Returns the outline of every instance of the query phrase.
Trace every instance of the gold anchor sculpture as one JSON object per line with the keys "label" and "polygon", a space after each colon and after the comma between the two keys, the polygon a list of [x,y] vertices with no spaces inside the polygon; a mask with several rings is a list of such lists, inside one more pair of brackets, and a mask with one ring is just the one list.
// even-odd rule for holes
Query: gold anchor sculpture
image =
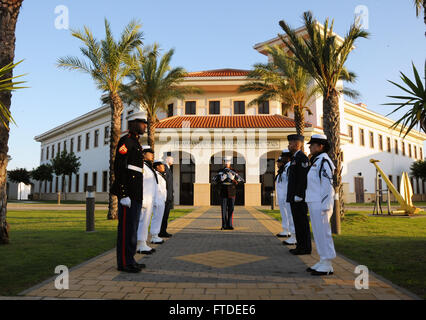
{"label": "gold anchor sculpture", "polygon": [[374,165],[387,185],[389,189],[395,197],[395,198],[401,206],[401,210],[403,210],[406,215],[413,215],[419,213],[421,209],[413,206],[412,201],[412,197],[413,193],[411,184],[408,178],[408,174],[404,172],[402,176],[401,187],[401,193],[398,191],[388,177],[378,165],[379,160],[370,159],[370,163]]}

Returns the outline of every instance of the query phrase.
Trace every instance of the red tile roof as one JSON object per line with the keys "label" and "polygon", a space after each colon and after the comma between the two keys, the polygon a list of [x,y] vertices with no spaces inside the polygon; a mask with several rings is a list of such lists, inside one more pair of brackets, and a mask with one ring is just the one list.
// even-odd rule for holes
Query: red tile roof
{"label": "red tile roof", "polygon": [[233,69],[228,68],[224,69],[220,69],[203,71],[195,72],[191,72],[186,75],[186,77],[229,77],[242,76],[246,76],[248,75],[250,71],[249,70]]}
{"label": "red tile roof", "polygon": [[[176,116],[164,119],[157,123],[155,127],[158,128],[181,128],[188,125],[192,128],[294,128],[295,124],[294,120],[281,115],[234,115],[232,116],[216,115],[198,116],[192,115],[188,115],[184,116]],[[311,127],[311,123],[305,123],[306,127]]]}

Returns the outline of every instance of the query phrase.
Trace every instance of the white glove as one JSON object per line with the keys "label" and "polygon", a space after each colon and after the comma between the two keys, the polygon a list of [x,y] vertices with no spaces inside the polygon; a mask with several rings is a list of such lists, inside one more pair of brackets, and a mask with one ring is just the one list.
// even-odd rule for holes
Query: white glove
{"label": "white glove", "polygon": [[121,199],[120,202],[121,205],[129,208],[131,207],[131,199],[128,197]]}
{"label": "white glove", "polygon": [[236,176],[231,173],[228,173],[228,176],[230,180],[234,180],[235,177]]}
{"label": "white glove", "polygon": [[222,174],[221,177],[221,181],[224,181],[227,177],[227,175],[226,174]]}
{"label": "white glove", "polygon": [[301,198],[297,196],[295,196],[294,199],[295,202],[299,202],[303,201],[303,198]]}

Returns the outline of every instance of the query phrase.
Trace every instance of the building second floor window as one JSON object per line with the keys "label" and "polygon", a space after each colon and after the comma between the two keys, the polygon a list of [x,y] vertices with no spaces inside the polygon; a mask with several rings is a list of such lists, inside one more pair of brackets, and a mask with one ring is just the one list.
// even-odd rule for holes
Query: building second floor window
{"label": "building second floor window", "polygon": [[185,104],[185,114],[190,115],[195,115],[196,113],[196,101],[186,101]]}
{"label": "building second floor window", "polygon": [[44,153],[44,149],[41,149],[41,161],[43,161]]}
{"label": "building second floor window", "polygon": [[401,147],[402,151],[402,155],[405,156],[406,155],[405,148],[405,144],[406,143],[402,142]]}
{"label": "building second floor window", "polygon": [[94,135],[94,146],[95,148],[99,146],[99,130],[95,130]]}
{"label": "building second floor window", "polygon": [[219,115],[220,113],[220,101],[209,101],[209,114],[214,115]]}
{"label": "building second floor window", "polygon": [[59,155],[61,150],[61,146],[60,148],[61,144],[59,141],[58,146],[57,154]]}
{"label": "building second floor window", "polygon": [[370,131],[369,133],[370,141],[370,148],[374,148],[374,133]]}
{"label": "building second floor window", "polygon": [[70,143],[70,152],[73,153],[74,151],[74,138],[71,138]]}
{"label": "building second floor window", "polygon": [[382,151],[383,151],[383,136],[381,135],[379,135],[379,150]]}
{"label": "building second floor window", "polygon": [[260,103],[258,107],[258,113],[261,114],[267,114],[271,113],[269,111],[269,101],[265,101],[265,102]]}
{"label": "building second floor window", "polygon": [[408,152],[410,159],[412,157],[412,153],[411,144],[408,144]]}
{"label": "building second floor window", "polygon": [[361,146],[365,146],[365,140],[364,133],[364,129],[360,129],[360,144]]}
{"label": "building second floor window", "polygon": [[414,146],[414,158],[417,159],[417,146]]}
{"label": "building second floor window", "polygon": [[354,143],[353,128],[353,126],[352,125],[348,125],[348,134],[350,138],[350,143]]}
{"label": "building second floor window", "polygon": [[66,151],[67,151],[67,141],[64,141],[63,144],[64,145],[63,150]]}
{"label": "building second floor window", "polygon": [[81,135],[77,137],[77,152],[80,152],[81,150],[81,145],[82,139]]}
{"label": "building second floor window", "polygon": [[395,147],[395,154],[399,154],[398,140],[396,140],[394,141]]}
{"label": "building second floor window", "polygon": [[86,143],[85,148],[86,150],[89,149],[90,141],[90,132],[86,133]]}
{"label": "building second floor window", "polygon": [[52,145],[51,154],[51,158],[54,158],[55,156],[55,147],[56,146]]}
{"label": "building second floor window", "polygon": [[49,158],[49,147],[47,147],[46,152],[46,160],[50,159]]}
{"label": "building second floor window", "polygon": [[388,136],[387,138],[387,151],[390,152],[391,152],[391,140]]}
{"label": "building second floor window", "polygon": [[167,108],[167,117],[172,117],[174,113],[173,110],[173,105],[174,107],[173,103],[171,104],[169,104]]}
{"label": "building second floor window", "polygon": [[245,101],[234,101],[234,114],[245,114]]}
{"label": "building second floor window", "polygon": [[110,127],[108,126],[107,125],[104,129],[104,145],[107,145],[109,141],[110,137]]}
{"label": "building second floor window", "polygon": [[281,105],[282,110],[282,114],[287,117],[288,117],[288,104],[282,102]]}
{"label": "building second floor window", "polygon": [[420,156],[420,160],[423,160],[423,151],[422,147],[419,148]]}

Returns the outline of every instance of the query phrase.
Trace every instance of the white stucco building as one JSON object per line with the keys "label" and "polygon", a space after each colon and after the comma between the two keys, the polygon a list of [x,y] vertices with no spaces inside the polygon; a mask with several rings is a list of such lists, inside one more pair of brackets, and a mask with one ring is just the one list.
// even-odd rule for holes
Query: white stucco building
{"label": "white stucco building", "polygon": [[[220,168],[222,155],[234,155],[234,166],[246,180],[245,186],[240,186],[236,203],[242,205],[254,205],[269,204],[275,170],[275,161],[282,149],[287,147],[287,135],[295,133],[293,114],[282,115],[281,101],[270,101],[262,105],[248,105],[256,97],[256,93],[238,93],[239,86],[248,82],[248,70],[222,69],[189,73],[183,84],[202,88],[204,93],[185,96],[184,100],[171,100],[165,108],[165,112],[158,115],[160,121],[156,126],[156,139],[155,150],[157,159],[170,152],[177,161],[173,169],[175,188],[175,204],[209,205],[218,203],[217,194],[210,183],[213,176]],[[393,121],[368,109],[365,104],[354,104],[341,97],[340,102],[343,161],[343,181],[346,202],[374,201],[375,183],[375,168],[369,162],[370,158],[380,159],[380,165],[396,185],[404,171],[408,172],[412,162],[423,158],[423,145],[426,135],[414,130],[403,140],[398,131],[389,129]],[[41,144],[40,163],[49,162],[60,150],[74,151],[81,159],[80,173],[64,181],[57,179],[42,185],[41,195],[45,199],[55,199],[57,190],[68,192],[67,198],[83,200],[85,186],[96,184],[97,200],[107,200],[108,187],[110,110],[108,106],[104,106],[35,137]],[[322,97],[318,96],[311,106],[312,115],[306,114],[306,142],[312,134],[322,133]],[[425,199],[426,182],[412,180],[416,199]],[[255,49],[264,55],[263,46],[277,42],[277,38],[255,45]],[[134,107],[126,106],[122,118],[135,111]],[[123,134],[127,126],[125,120],[122,126]],[[37,183],[35,193],[39,192]]]}

